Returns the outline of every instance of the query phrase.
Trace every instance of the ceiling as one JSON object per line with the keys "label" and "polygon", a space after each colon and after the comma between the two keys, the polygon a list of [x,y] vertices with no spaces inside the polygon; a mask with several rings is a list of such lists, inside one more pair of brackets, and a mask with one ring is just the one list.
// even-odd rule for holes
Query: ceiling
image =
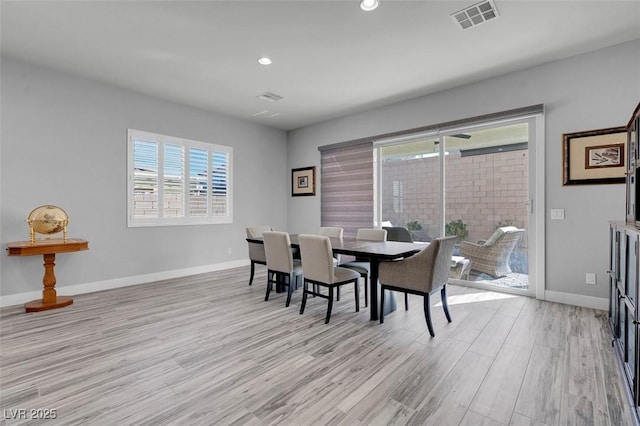
{"label": "ceiling", "polygon": [[[222,1],[56,1],[1,0],[0,7],[2,54],[94,79],[164,99],[287,130],[378,107],[628,41],[640,38],[640,0],[574,1],[494,0],[500,17],[464,31],[456,26],[449,15],[478,1],[420,1],[382,0],[379,8],[371,13],[360,10],[358,0]],[[283,97],[275,103],[257,97],[267,91]],[[269,56],[274,63],[266,67],[256,63],[259,56]]]}

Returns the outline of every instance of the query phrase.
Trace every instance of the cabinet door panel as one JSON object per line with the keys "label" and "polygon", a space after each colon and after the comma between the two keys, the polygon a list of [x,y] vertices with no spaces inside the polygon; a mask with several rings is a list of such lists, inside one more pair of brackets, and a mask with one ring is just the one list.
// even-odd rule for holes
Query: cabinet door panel
{"label": "cabinet door panel", "polygon": [[637,294],[637,286],[638,252],[638,235],[635,233],[630,231],[626,231],[625,234],[626,260],[625,258],[626,269],[626,275],[625,279],[626,295],[635,307]]}
{"label": "cabinet door panel", "polygon": [[629,379],[629,383],[633,383],[634,389],[637,388],[636,373],[637,333],[637,327],[635,319],[635,308],[627,298],[621,306],[624,319],[625,317],[624,324],[623,333],[624,338],[620,337],[623,344],[624,366],[625,372]]}

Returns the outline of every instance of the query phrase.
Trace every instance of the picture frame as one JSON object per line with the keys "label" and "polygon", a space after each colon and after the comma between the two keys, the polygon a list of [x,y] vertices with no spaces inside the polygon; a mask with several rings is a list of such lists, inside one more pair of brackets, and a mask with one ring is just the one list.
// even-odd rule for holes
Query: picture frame
{"label": "picture frame", "polygon": [[625,126],[601,129],[563,134],[563,185],[584,185],[625,183],[627,156],[627,134]]}
{"label": "picture frame", "polygon": [[316,177],[315,175],[316,169],[315,165],[310,167],[296,168],[292,170],[292,196],[315,196],[316,190]]}

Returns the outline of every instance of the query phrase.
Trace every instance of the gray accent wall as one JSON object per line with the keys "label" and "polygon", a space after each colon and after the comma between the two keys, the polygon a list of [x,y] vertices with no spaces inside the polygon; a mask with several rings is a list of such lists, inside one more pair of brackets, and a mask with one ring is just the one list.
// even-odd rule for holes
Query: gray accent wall
{"label": "gray accent wall", "polygon": [[[56,274],[58,288],[173,271],[192,270],[218,264],[239,264],[248,259],[245,229],[248,225],[268,224],[280,229],[287,229],[288,174],[286,132],[241,120],[142,95],[96,82],[38,67],[7,57],[1,57],[1,138],[0,235],[4,250],[7,242],[28,240],[29,234],[26,217],[33,208],[43,204],[53,204],[64,208],[70,216],[69,237],[89,239],[90,251],[57,255]],[[230,146],[234,148],[234,224],[127,228],[127,128],[142,130]],[[0,295],[5,296],[42,290],[42,256],[10,257],[3,253],[0,257]]]}
{"label": "gray accent wall", "polygon": [[[608,238],[608,220],[624,220],[625,208],[625,188],[623,184],[567,187],[562,186],[562,134],[572,132],[625,125],[640,100],[640,41],[636,40],[556,62],[365,112],[305,127],[288,133],[289,168],[320,165],[319,146],[352,140],[538,104],[545,104],[545,151],[546,231],[546,290],[570,295],[603,298],[607,298]],[[320,197],[289,198],[289,231],[294,233],[312,231],[320,227]],[[564,208],[566,220],[550,220],[549,213],[550,208]],[[597,272],[597,286],[585,285],[585,272]]]}

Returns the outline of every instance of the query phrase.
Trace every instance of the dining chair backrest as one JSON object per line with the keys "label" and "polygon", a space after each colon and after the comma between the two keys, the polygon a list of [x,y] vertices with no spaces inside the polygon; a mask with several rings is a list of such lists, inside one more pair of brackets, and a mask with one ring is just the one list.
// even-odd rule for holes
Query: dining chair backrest
{"label": "dining chair backrest", "polygon": [[388,231],[387,240],[389,241],[410,242],[414,242],[410,232],[408,229],[401,227],[384,227],[382,228]]}
{"label": "dining chair backrest", "polygon": [[293,258],[290,247],[290,238],[288,233],[275,231],[263,232],[263,237],[266,255],[267,266],[269,270],[287,273],[291,273],[293,270]]}
{"label": "dining chair backrest", "polygon": [[344,231],[342,227],[321,227],[319,230],[319,235],[328,237],[333,238],[343,238],[343,233]]}
{"label": "dining chair backrest", "polygon": [[334,271],[331,242],[329,237],[316,235],[304,234],[299,234],[298,239],[301,253],[302,267],[304,271],[305,279],[331,284],[334,282]]}
{"label": "dining chair backrest", "polygon": [[369,229],[363,228],[357,230],[357,237],[356,235],[357,240],[374,241],[386,241],[387,237],[387,231],[383,229]]}
{"label": "dining chair backrest", "polygon": [[[254,243],[248,242],[249,256],[250,260],[262,263],[266,263],[266,258],[264,245],[259,243]],[[262,236],[264,232],[273,231],[273,228],[270,226],[256,226],[252,227],[247,227],[246,232],[247,238],[257,238]]]}
{"label": "dining chair backrest", "polygon": [[435,289],[440,287],[448,282],[453,251],[456,239],[453,235],[448,237],[440,237],[433,240],[422,250],[413,256],[418,260],[419,269],[406,271],[409,276],[416,274],[416,281],[423,282],[423,286],[422,291],[429,293]]}

